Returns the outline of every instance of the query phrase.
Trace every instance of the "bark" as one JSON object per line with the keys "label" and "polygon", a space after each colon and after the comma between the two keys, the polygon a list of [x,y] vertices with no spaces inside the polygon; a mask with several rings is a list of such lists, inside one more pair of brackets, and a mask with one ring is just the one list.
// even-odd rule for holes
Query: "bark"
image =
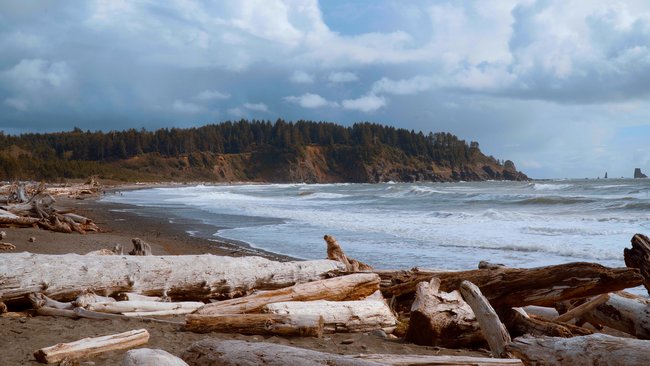
{"label": "bark", "polygon": [[322,316],[324,323],[324,330],[326,333],[349,332],[366,332],[377,329],[383,329],[389,333],[393,330],[397,323],[396,317],[383,299],[379,300],[371,300],[365,299],[357,301],[328,301],[322,300],[316,301],[296,302],[280,302],[267,305],[261,311],[273,314],[300,315],[305,315]]}
{"label": "bark", "polygon": [[215,339],[205,339],[193,344],[181,354],[181,358],[191,366],[209,366],[213,365],[230,366],[255,366],[259,365],[272,366],[298,365],[305,366],[380,366],[385,364],[372,361],[357,359],[345,356],[327,353],[293,347],[261,342],[253,343],[235,340],[222,341]]}
{"label": "bark", "polygon": [[631,242],[632,248],[624,248],[624,258],[626,266],[632,268],[638,268],[644,278],[644,286],[650,295],[650,239],[646,236],[642,234],[636,234],[632,237]]}
{"label": "bark", "polygon": [[196,311],[197,314],[233,314],[258,312],[266,305],[271,303],[289,301],[329,300],[333,301],[356,300],[364,298],[379,290],[379,278],[376,274],[368,273],[360,273],[310,282],[276,290],[255,293],[244,297],[207,304]]}
{"label": "bark", "polygon": [[45,363],[52,363],[59,362],[65,359],[76,359],[89,357],[101,353],[109,351],[134,347],[147,343],[149,339],[149,334],[146,329],[139,329],[126,332],[99,337],[81,339],[81,340],[69,343],[61,343],[53,346],[40,349],[34,353],[35,358],[40,362]]}
{"label": "bark", "polygon": [[628,294],[620,293],[616,294],[610,294],[608,301],[583,315],[582,319],[594,324],[599,324],[607,326],[632,335],[641,339],[650,339],[650,304],[647,299]]}
{"label": "bark", "polygon": [[127,351],[122,362],[122,366],[188,366],[186,362],[175,356],[163,350],[159,349],[141,348]]}
{"label": "bark", "polygon": [[407,296],[413,294],[417,283],[431,280],[434,276],[441,279],[441,291],[452,291],[458,289],[464,279],[476,284],[495,309],[500,308],[519,307],[529,305],[552,306],[557,302],[569,299],[589,297],[637,286],[644,281],[637,269],[625,268],[609,268],[593,263],[577,262],[572,263],[527,269],[508,268],[471,270],[454,272],[418,271],[376,271],[382,278],[382,293],[388,298],[395,296]]}
{"label": "bark", "polygon": [[186,316],[185,329],[197,333],[202,333],[214,331],[224,333],[233,333],[257,335],[304,336],[321,337],[323,333],[323,321],[322,317],[315,315],[260,314],[235,314],[213,315],[201,315],[191,314]]}
{"label": "bark", "polygon": [[412,304],[409,325],[406,335],[406,340],[420,345],[437,346],[452,348],[473,347],[484,343],[485,341],[473,312],[469,305],[465,302],[458,291],[453,291],[449,293],[439,291],[439,279],[433,279],[431,283],[421,282],[417,287],[415,300]]}
{"label": "bark", "polygon": [[574,366],[599,365],[617,366],[640,365],[650,365],[650,341],[616,337],[603,334],[593,334],[593,335],[568,338],[544,337],[537,338],[529,337],[523,337],[517,338],[508,346],[508,350],[521,359],[527,365],[570,365]]}
{"label": "bark", "polygon": [[508,357],[504,347],[511,341],[510,336],[505,327],[501,322],[495,311],[487,300],[481,293],[477,286],[468,281],[462,281],[460,291],[464,299],[468,303],[477,319],[484,337],[487,341],[492,353],[496,357]]}
{"label": "bark", "polygon": [[275,289],[322,278],[331,270],[339,269],[340,263],[327,260],[287,262],[277,262],[258,257],[244,257],[238,258],[207,255],[157,256],[86,256],[73,254],[59,255],[49,255],[25,253],[12,253],[0,255],[0,302],[20,301],[29,293],[40,292],[56,300],[71,301],[87,290],[107,297],[122,292],[133,292],[150,296],[166,295],[175,300],[202,300],[214,298],[229,298],[246,294],[254,289],[263,290]]}
{"label": "bark", "polygon": [[366,264],[357,260],[347,257],[338,243],[334,237],[325,234],[324,239],[327,245],[327,251],[328,259],[333,260],[339,261],[345,265],[348,272],[355,272],[359,271],[372,270],[373,268]]}

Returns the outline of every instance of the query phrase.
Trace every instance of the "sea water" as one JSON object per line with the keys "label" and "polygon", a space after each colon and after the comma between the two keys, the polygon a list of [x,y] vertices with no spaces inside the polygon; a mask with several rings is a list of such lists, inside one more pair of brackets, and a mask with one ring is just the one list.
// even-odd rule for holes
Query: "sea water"
{"label": "sea water", "polygon": [[379,268],[426,268],[471,269],[481,260],[517,267],[530,267],[578,261],[596,262],[608,266],[624,266],[623,249],[630,246],[630,239],[636,233],[650,234],[650,179],[601,179],[521,182],[396,183],[372,184],[297,184],[205,185],[135,190],[107,196],[103,200],[145,207],[173,220],[180,219],[201,224],[204,235],[240,241],[261,249],[304,259],[320,259],[326,257],[325,234],[334,235],[347,255]]}

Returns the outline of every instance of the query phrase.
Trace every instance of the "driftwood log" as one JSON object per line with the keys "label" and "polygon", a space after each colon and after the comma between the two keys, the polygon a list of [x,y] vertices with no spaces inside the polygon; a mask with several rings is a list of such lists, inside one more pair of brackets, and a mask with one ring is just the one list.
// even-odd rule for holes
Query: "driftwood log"
{"label": "driftwood log", "polygon": [[[181,302],[165,302],[143,301],[114,301],[112,302],[104,302],[90,303],[85,306],[88,310],[107,313],[121,314],[128,313],[155,313],[164,311],[168,312],[162,315],[183,314],[188,314],[206,304],[202,302],[195,302],[191,301]],[[159,314],[144,314],[147,315],[161,315]]]}
{"label": "driftwood log", "polygon": [[293,286],[275,290],[255,293],[244,297],[216,302],[205,305],[197,310],[196,314],[231,314],[259,312],[264,306],[271,303],[289,301],[329,300],[333,301],[356,300],[364,298],[379,290],[380,277],[372,273],[360,273],[299,284]]}
{"label": "driftwood log", "polygon": [[61,343],[53,346],[40,349],[34,353],[35,358],[40,362],[45,363],[52,363],[59,362],[65,359],[76,359],[89,357],[93,355],[109,351],[134,347],[147,343],[149,339],[149,332],[145,329],[139,329],[126,332],[99,337],[89,338],[82,339],[78,341],[67,343]]}
{"label": "driftwood log", "polygon": [[324,332],[328,333],[349,332],[366,332],[377,329],[383,329],[388,333],[392,332],[397,323],[396,317],[383,299],[366,299],[355,301],[309,301],[301,302],[297,301],[272,303],[265,306],[262,311],[266,313],[276,314],[297,315],[312,315],[322,317],[324,322]]}
{"label": "driftwood log", "polygon": [[432,366],[436,365],[447,366],[524,366],[521,360],[512,358],[492,358],[480,357],[458,356],[436,355],[408,355],[386,354],[362,354],[353,356],[352,358],[377,362],[384,365],[405,366],[412,366],[421,365]]}
{"label": "driftwood log", "polygon": [[213,331],[224,333],[234,333],[256,335],[304,336],[315,337],[321,337],[323,333],[323,321],[322,317],[315,315],[262,314],[238,314],[204,315],[190,314],[186,316],[185,330],[199,333],[204,333]]}
{"label": "driftwood log", "polygon": [[387,299],[396,296],[412,296],[418,283],[424,281],[428,281],[437,276],[441,281],[440,290],[448,292],[458,289],[462,281],[467,280],[477,285],[495,309],[500,308],[519,307],[529,305],[552,306],[557,302],[569,299],[589,297],[637,286],[643,283],[643,278],[637,269],[627,268],[610,268],[594,263],[579,262],[527,269],[511,268],[483,269],[453,272],[449,271],[374,271],[382,277],[382,292]]}
{"label": "driftwood log", "polygon": [[642,234],[636,234],[632,237],[631,242],[632,248],[624,248],[624,258],[626,266],[632,268],[638,268],[644,278],[644,286],[650,295],[650,239],[646,236]]}
{"label": "driftwood log", "polygon": [[535,336],[570,337],[588,335],[593,333],[591,330],[575,325],[568,323],[551,320],[526,314],[522,309],[500,309],[499,316],[512,337],[528,334]]}
{"label": "driftwood log", "polygon": [[364,263],[354,259],[347,257],[338,243],[335,238],[329,235],[325,235],[324,239],[327,245],[327,253],[328,259],[333,260],[339,261],[345,265],[347,271],[352,272],[370,270],[374,269],[372,267]]}
{"label": "driftwood log", "polygon": [[461,347],[470,347],[484,344],[485,340],[472,310],[457,290],[449,293],[439,291],[440,281],[435,277],[430,283],[422,282],[417,286],[415,300],[412,305],[411,309],[409,325],[406,335],[406,340],[420,345],[435,346],[441,346],[450,348]]}
{"label": "driftwood log", "polygon": [[537,365],[541,366],[552,365],[592,366],[597,365],[619,366],[640,365],[650,365],[650,341],[616,337],[603,334],[594,334],[592,335],[569,338],[543,337],[536,338],[532,337],[523,337],[517,338],[506,348],[518,357],[527,365]]}
{"label": "driftwood log", "polygon": [[600,324],[632,335],[641,339],[650,339],[650,302],[648,299],[625,293],[614,293],[609,295],[609,299],[604,303],[599,305],[595,308],[583,314],[582,319],[594,324]]}
{"label": "driftwood log", "polygon": [[0,255],[0,302],[20,301],[29,293],[40,292],[56,300],[71,301],[86,290],[102,295],[109,296],[122,292],[134,292],[145,295],[161,296],[165,294],[175,300],[202,300],[214,298],[229,298],[246,294],[254,289],[261,290],[275,289],[323,278],[328,271],[343,268],[339,262],[325,260],[286,262],[271,261],[260,257],[243,257],[239,258],[208,255],[159,256],[86,256],[73,254],[59,255],[48,255],[24,253],[13,253]]}
{"label": "driftwood log", "polygon": [[159,349],[141,348],[127,351],[124,356],[122,362],[122,366],[188,366],[186,362],[175,356],[163,350]]}

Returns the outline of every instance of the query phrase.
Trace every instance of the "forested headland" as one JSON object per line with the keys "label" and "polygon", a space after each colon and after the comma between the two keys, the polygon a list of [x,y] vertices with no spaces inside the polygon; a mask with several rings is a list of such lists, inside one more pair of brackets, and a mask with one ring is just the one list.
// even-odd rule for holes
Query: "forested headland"
{"label": "forested headland", "polygon": [[84,131],[78,128],[67,132],[8,135],[0,132],[0,180],[28,179],[47,180],[82,179],[89,176],[122,181],[184,181],[195,180],[214,181],[309,182],[443,181],[464,180],[522,180],[527,178],[523,173],[518,172],[511,161],[502,162],[481,152],[477,142],[468,143],[449,133],[424,133],[370,123],[358,123],[348,127],[333,123],[305,121],[289,122],[280,119],[275,122],[255,120],[230,121],[193,128],[164,128],[153,131],[131,129],[123,131]]}

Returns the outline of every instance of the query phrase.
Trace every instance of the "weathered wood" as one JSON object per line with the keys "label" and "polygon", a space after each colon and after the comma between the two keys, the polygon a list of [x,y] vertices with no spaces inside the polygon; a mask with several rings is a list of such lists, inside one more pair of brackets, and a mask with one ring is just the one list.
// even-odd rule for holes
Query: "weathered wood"
{"label": "weathered wood", "polygon": [[85,307],[90,304],[97,303],[117,302],[113,297],[100,296],[93,293],[87,292],[89,293],[84,293],[78,296],[73,302],[73,306]]}
{"label": "weathered wood", "polygon": [[650,239],[646,236],[642,234],[636,234],[632,237],[631,242],[632,248],[624,248],[624,260],[627,267],[639,269],[644,279],[644,285],[648,293],[650,294]]}
{"label": "weathered wood", "polygon": [[377,329],[383,329],[388,333],[392,332],[397,323],[396,317],[383,299],[378,300],[368,299],[354,301],[327,301],[323,300],[299,302],[298,301],[273,303],[265,306],[261,312],[275,314],[298,315],[307,315],[322,316],[324,323],[324,330],[326,333],[345,332],[366,332]]}
{"label": "weathered wood", "polygon": [[41,292],[54,299],[69,301],[86,291],[108,296],[123,292],[132,292],[153,296],[167,295],[174,300],[201,300],[215,298],[229,298],[243,295],[255,289],[264,290],[280,288],[325,277],[328,271],[343,268],[341,263],[327,260],[284,262],[277,262],[258,257],[244,257],[238,258],[207,255],[155,256],[86,256],[73,254],[51,255],[24,253],[11,253],[0,256],[0,302],[21,301],[25,295],[34,292]]}
{"label": "weathered wood", "polygon": [[147,343],[149,339],[149,332],[145,329],[139,329],[100,337],[88,338],[82,339],[78,341],[67,343],[61,343],[53,346],[40,349],[34,353],[35,358],[40,362],[45,363],[55,363],[67,358],[72,359],[84,358],[101,353],[109,351],[134,347]]}
{"label": "weathered wood", "polygon": [[317,366],[383,366],[384,364],[367,360],[355,359],[346,356],[269,343],[260,342],[256,343],[234,340],[205,339],[194,343],[181,354],[181,358],[191,366],[210,366],[214,365],[229,366],[251,366],[255,365],[276,366],[294,365]]}
{"label": "weathered wood", "polygon": [[624,293],[614,293],[609,295],[609,299],[604,303],[589,311],[584,314],[581,318],[593,324],[600,324],[632,335],[641,339],[650,339],[650,303],[648,299]]}
{"label": "weathered wood", "polygon": [[495,311],[476,285],[468,281],[462,281],[460,291],[464,299],[471,308],[479,324],[484,337],[487,341],[492,353],[496,357],[508,357],[504,347],[511,341],[510,336],[505,327],[501,322]]}
{"label": "weathered wood", "polygon": [[16,248],[16,246],[10,243],[0,242],[0,250],[15,250]]}
{"label": "weathered wood", "polygon": [[186,362],[179,358],[163,350],[159,349],[141,348],[127,351],[122,360],[122,366],[188,366]]}
{"label": "weathered wood", "polygon": [[0,225],[5,226],[29,227],[30,227],[38,223],[40,219],[39,218],[25,217],[14,217],[0,216]]}
{"label": "weathered wood", "polygon": [[382,292],[386,298],[413,294],[417,283],[430,280],[434,277],[440,278],[442,291],[457,290],[464,279],[476,284],[495,309],[531,305],[552,306],[557,302],[568,299],[590,297],[640,285],[644,281],[637,269],[625,268],[609,268],[593,263],[577,262],[572,263],[527,269],[510,268],[484,269],[454,272],[422,271],[376,271],[382,278]]}
{"label": "weathered wood", "polygon": [[100,312],[117,314],[121,313],[138,312],[154,312],[161,311],[182,310],[185,312],[177,312],[173,314],[188,314],[206,304],[202,302],[165,302],[143,301],[114,301],[112,302],[102,302],[90,303],[85,306],[88,310]]}
{"label": "weathered wood", "polygon": [[346,270],[350,272],[354,272],[374,269],[371,266],[357,260],[347,257],[340,246],[337,242],[335,238],[329,235],[325,235],[324,239],[327,245],[327,253],[328,259],[338,261],[342,263],[346,266]]}
{"label": "weathered wood", "polygon": [[214,331],[225,333],[253,334],[262,335],[301,336],[317,337],[321,337],[323,333],[323,321],[322,317],[315,315],[260,314],[238,314],[204,315],[190,314],[186,316],[185,329],[193,332],[202,333]]}
{"label": "weathered wood", "polygon": [[513,309],[502,309],[499,313],[500,318],[508,330],[511,336],[518,336],[528,334],[535,336],[569,337],[593,334],[591,330],[571,324],[549,320],[538,317],[525,315]]}
{"label": "weathered wood", "polygon": [[371,273],[359,273],[300,284],[276,290],[255,293],[244,297],[207,304],[197,310],[196,314],[232,314],[258,312],[266,305],[271,303],[289,301],[329,300],[333,301],[356,300],[364,298],[379,290],[379,276]]}
{"label": "weathered wood", "polygon": [[134,293],[130,293],[126,292],[125,293],[121,293],[117,295],[117,298],[122,301],[155,301],[159,302],[164,301],[163,297],[157,296],[147,296]]}
{"label": "weathered wood", "polygon": [[152,255],[151,245],[147,243],[143,240],[139,238],[133,238],[132,241],[134,248],[127,254],[132,255],[137,255],[141,256]]}
{"label": "weathered wood", "polygon": [[71,310],[75,307],[72,303],[68,302],[61,302],[51,299],[43,294],[41,293],[33,293],[28,295],[28,298],[32,304],[33,308],[37,309],[41,307],[46,307],[60,309],[66,309]]}
{"label": "weathered wood", "polygon": [[508,345],[507,349],[518,357],[527,365],[537,365],[541,366],[552,365],[564,365],[581,366],[604,365],[613,366],[644,365],[650,364],[650,341],[616,337],[603,334],[594,334],[592,335],[569,338],[545,337],[520,337],[515,339]]}
{"label": "weathered wood", "polygon": [[475,357],[467,356],[433,355],[408,355],[386,354],[362,354],[353,356],[351,358],[367,360],[380,363],[385,365],[404,366],[429,365],[460,366],[525,366],[519,359]]}
{"label": "weathered wood", "polygon": [[422,282],[417,286],[415,300],[411,306],[410,320],[406,336],[408,341],[421,345],[451,347],[470,347],[483,344],[485,340],[475,316],[470,307],[463,299],[459,291],[453,291],[449,293],[439,291],[440,281],[435,277],[430,283]]}
{"label": "weathered wood", "polygon": [[575,318],[578,318],[584,314],[590,311],[609,300],[609,294],[604,294],[599,296],[595,297],[584,303],[576,307],[571,309],[563,314],[560,315],[556,318],[554,320],[562,322],[567,322]]}

